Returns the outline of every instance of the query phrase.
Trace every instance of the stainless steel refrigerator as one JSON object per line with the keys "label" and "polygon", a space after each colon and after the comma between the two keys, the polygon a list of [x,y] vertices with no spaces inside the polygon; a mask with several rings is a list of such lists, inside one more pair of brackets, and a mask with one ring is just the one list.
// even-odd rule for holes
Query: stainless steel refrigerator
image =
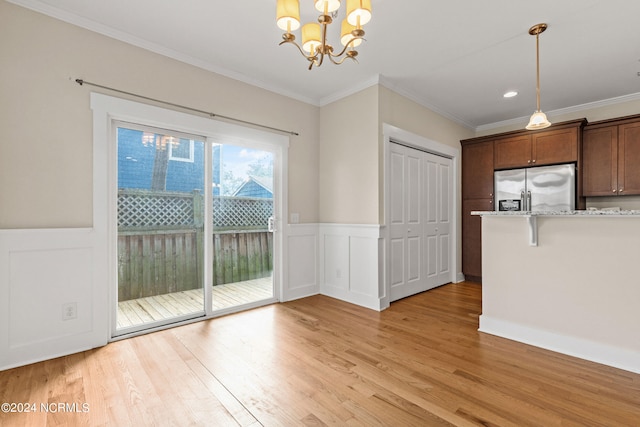
{"label": "stainless steel refrigerator", "polygon": [[569,211],[575,209],[576,197],[576,172],[575,163],[559,165],[497,171],[494,173],[495,211]]}

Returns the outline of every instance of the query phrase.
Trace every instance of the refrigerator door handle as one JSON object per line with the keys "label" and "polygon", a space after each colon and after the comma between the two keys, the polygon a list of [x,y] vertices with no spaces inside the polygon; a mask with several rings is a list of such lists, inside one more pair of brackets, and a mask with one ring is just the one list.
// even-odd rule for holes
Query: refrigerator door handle
{"label": "refrigerator door handle", "polygon": [[531,191],[527,191],[527,211],[531,211],[532,209],[532,198]]}
{"label": "refrigerator door handle", "polygon": [[526,210],[525,198],[525,194],[524,190],[521,190],[521,195],[520,199],[521,205],[521,211],[526,211],[527,209]]}

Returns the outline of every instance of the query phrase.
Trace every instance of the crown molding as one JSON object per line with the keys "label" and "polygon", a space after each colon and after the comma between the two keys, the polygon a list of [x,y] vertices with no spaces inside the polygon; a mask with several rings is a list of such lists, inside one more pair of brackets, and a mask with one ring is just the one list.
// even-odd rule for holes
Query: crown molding
{"label": "crown molding", "polygon": [[[551,118],[567,114],[576,113],[623,103],[628,102],[636,101],[640,100],[640,92],[637,93],[611,98],[578,105],[549,111],[546,112],[547,116]],[[493,129],[522,124],[522,128],[528,121],[530,116],[525,116],[498,122],[482,125],[475,128],[476,132],[488,131]]]}
{"label": "crown molding", "polygon": [[471,123],[467,122],[460,118],[431,104],[424,99],[415,96],[413,92],[406,90],[392,81],[392,80],[383,76],[379,76],[379,84],[396,93],[403,96],[424,107],[456,123],[470,130],[475,130],[475,126]]}
{"label": "crown molding", "polygon": [[132,35],[79,16],[36,0],[5,0],[8,2],[62,21],[108,37],[146,50],[220,75],[253,86],[315,106],[319,105],[317,100],[293,92],[280,87],[269,85],[262,81],[251,78],[243,74],[220,67],[205,61]]}

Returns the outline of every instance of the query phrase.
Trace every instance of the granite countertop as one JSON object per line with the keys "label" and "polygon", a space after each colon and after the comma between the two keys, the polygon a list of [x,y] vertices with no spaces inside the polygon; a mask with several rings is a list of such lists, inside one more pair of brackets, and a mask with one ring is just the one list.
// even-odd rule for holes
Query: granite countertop
{"label": "granite countertop", "polygon": [[626,216],[624,217],[632,216],[636,216],[640,217],[640,210],[622,210],[612,209],[594,210],[586,209],[588,210],[564,211],[536,211],[532,212],[528,211],[472,211],[471,215],[488,216],[565,216]]}

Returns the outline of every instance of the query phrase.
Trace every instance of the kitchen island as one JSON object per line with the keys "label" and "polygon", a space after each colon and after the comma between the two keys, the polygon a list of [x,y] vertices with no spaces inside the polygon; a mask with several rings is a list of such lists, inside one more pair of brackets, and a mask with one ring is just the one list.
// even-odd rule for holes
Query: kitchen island
{"label": "kitchen island", "polygon": [[640,252],[640,211],[587,211],[564,212],[472,212],[482,217],[483,289],[483,304],[479,327],[480,331],[634,372],[640,373]]}

